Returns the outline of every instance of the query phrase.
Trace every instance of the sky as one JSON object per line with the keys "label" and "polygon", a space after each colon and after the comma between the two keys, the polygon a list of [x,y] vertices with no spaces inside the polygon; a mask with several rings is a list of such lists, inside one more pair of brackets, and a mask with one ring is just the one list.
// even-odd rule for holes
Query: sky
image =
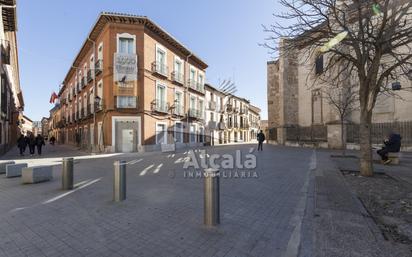
{"label": "sky", "polygon": [[236,95],[250,100],[252,104],[262,109],[261,115],[262,119],[267,119],[267,101],[266,94],[267,90],[266,63],[273,58],[267,49],[258,44],[263,43],[268,35],[262,30],[262,24],[267,25],[274,22],[273,13],[279,11],[279,5],[276,0],[209,0],[203,1],[181,0],[30,0],[18,0],[17,20],[18,24],[18,43],[20,74],[20,79],[25,105],[24,114],[33,120],[39,120],[43,117],[49,117],[49,110],[54,106],[48,102],[53,91],[57,93],[58,89],[74,59],[96,20],[100,12],[106,11],[142,15],[147,16],[175,37],[209,65],[206,71],[207,82],[216,86],[225,79],[230,79],[235,82],[238,91]]}

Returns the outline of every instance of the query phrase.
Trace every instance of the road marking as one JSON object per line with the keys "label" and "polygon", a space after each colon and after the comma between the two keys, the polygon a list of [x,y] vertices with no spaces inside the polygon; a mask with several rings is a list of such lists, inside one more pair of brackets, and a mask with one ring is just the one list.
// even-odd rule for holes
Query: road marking
{"label": "road marking", "polygon": [[132,165],[133,165],[142,161],[144,160],[142,159],[138,159],[130,161],[127,163],[125,164]]}
{"label": "road marking", "polygon": [[140,174],[140,176],[144,176],[147,172],[148,171],[153,167],[154,167],[154,164],[153,164],[149,166],[144,169]]}
{"label": "road marking", "polygon": [[78,183],[72,186],[75,188],[76,188],[90,181],[90,179],[88,180],[86,180]]}
{"label": "road marking", "polygon": [[101,180],[103,178],[99,178],[97,179],[96,179],[84,184],[81,186],[71,191],[67,192],[55,197],[50,199],[43,202],[41,203],[44,204],[48,204],[60,199],[77,191],[95,183]]}
{"label": "road marking", "polygon": [[163,163],[161,164],[159,164],[153,172],[154,174],[158,173],[163,165]]}

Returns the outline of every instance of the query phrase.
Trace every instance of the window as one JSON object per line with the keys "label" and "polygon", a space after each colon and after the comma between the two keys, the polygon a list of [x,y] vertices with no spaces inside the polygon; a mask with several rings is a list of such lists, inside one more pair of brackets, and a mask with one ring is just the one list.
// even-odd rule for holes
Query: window
{"label": "window", "polygon": [[196,98],[193,96],[191,96],[190,99],[190,108],[193,109],[196,107]]}
{"label": "window", "polygon": [[201,143],[205,142],[204,141],[204,128],[202,127],[199,128],[199,134],[198,136],[199,140],[197,140]]}
{"label": "window", "polygon": [[199,109],[199,113],[200,117],[203,117],[203,110],[204,104],[203,100],[199,100],[198,105]]}
{"label": "window", "polygon": [[175,73],[180,74],[180,75],[183,74],[183,64],[181,60],[176,58],[175,62],[175,66],[174,69]]}
{"label": "window", "polygon": [[183,93],[180,91],[176,91],[175,94],[175,113],[181,115],[179,114],[183,114]]}
{"label": "window", "polygon": [[158,102],[165,103],[166,101],[166,87],[164,85],[160,84],[157,85],[156,94],[156,99]]}
{"label": "window", "polygon": [[156,50],[156,59],[157,63],[161,64],[162,65],[166,65],[166,51],[161,48],[162,47],[157,47]]}
{"label": "window", "polygon": [[166,144],[167,142],[167,135],[166,124],[164,123],[157,123],[156,126],[156,144]]}
{"label": "window", "polygon": [[196,73],[195,69],[191,68],[190,71],[190,81],[193,82],[194,82],[196,77]]}
{"label": "window", "polygon": [[191,124],[193,125],[190,125],[190,143],[195,143],[196,141],[196,129],[195,125]]}
{"label": "window", "polygon": [[117,96],[117,107],[120,108],[136,108],[136,97],[134,96]]}
{"label": "window", "polygon": [[103,60],[103,42],[101,42],[98,47],[98,60]]}
{"label": "window", "polygon": [[102,80],[100,80],[97,85],[97,96],[101,99],[103,99],[103,84]]}
{"label": "window", "polygon": [[175,142],[183,143],[183,124],[180,122],[176,122],[175,125]]}
{"label": "window", "polygon": [[134,54],[134,39],[132,38],[119,37],[118,44],[118,51],[119,53],[130,54]]}
{"label": "window", "polygon": [[323,55],[320,55],[320,56],[316,58],[315,65],[315,72],[317,75],[323,73],[324,69],[323,65],[324,65]]}

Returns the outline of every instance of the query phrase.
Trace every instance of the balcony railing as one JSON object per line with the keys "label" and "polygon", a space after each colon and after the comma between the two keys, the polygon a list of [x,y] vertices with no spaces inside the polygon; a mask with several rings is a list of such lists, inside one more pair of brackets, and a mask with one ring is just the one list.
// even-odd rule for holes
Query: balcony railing
{"label": "balcony railing", "polygon": [[216,110],[216,102],[214,101],[209,101],[208,105],[208,109],[211,110]]}
{"label": "balcony railing", "polygon": [[156,111],[157,112],[164,113],[168,113],[168,105],[165,101],[161,101],[157,99],[155,99],[152,103],[152,110]]}
{"label": "balcony railing", "polygon": [[152,65],[152,72],[156,73],[165,77],[169,76],[168,75],[168,66],[162,63],[158,62],[153,62]]}
{"label": "balcony railing", "polygon": [[203,119],[203,111],[193,108],[190,108],[189,111],[188,116],[189,114],[189,117],[197,119]]}
{"label": "balcony railing", "polygon": [[189,84],[188,82],[190,88],[199,92],[204,93],[204,84],[202,83],[200,83],[194,80],[189,80]]}
{"label": "balcony railing", "polygon": [[87,73],[87,83],[91,83],[89,82],[93,81],[94,77],[93,71],[91,70],[90,69]]}
{"label": "balcony railing", "polygon": [[232,112],[233,110],[233,106],[231,104],[227,104],[226,107],[226,111],[228,112]]}
{"label": "balcony railing", "polygon": [[172,73],[172,80],[180,84],[183,84],[184,79],[183,77],[183,73],[175,71],[173,72]]}
{"label": "balcony railing", "polygon": [[182,105],[175,105],[174,107],[173,114],[179,116],[183,116],[184,114],[184,109]]}
{"label": "balcony railing", "polygon": [[101,74],[103,70],[103,60],[97,60],[95,64],[95,76],[97,76]]}
{"label": "balcony railing", "polygon": [[242,114],[247,114],[247,108],[243,107],[241,109],[240,107],[239,113]]}

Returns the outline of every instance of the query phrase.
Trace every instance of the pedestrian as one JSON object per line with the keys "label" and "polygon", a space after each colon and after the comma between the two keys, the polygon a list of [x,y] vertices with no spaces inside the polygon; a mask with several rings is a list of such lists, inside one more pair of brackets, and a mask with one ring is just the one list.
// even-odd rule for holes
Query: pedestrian
{"label": "pedestrian", "polygon": [[51,136],[50,140],[50,144],[53,145],[55,144],[55,140],[56,140],[54,136]]}
{"label": "pedestrian", "polygon": [[27,147],[28,147],[30,142],[29,135],[30,134],[26,134],[24,137],[25,141],[24,153]]}
{"label": "pedestrian", "polygon": [[21,157],[22,156],[24,156],[24,152],[26,147],[26,139],[24,135],[22,134],[21,134],[17,141],[17,145],[19,149]]}
{"label": "pedestrian", "polygon": [[44,144],[45,146],[45,141],[42,135],[38,134],[36,138],[36,142],[38,155],[41,155],[42,153],[42,148]]}
{"label": "pedestrian", "polygon": [[392,161],[388,158],[388,153],[391,152],[398,152],[400,151],[401,143],[401,139],[402,139],[400,135],[392,132],[388,134],[388,136],[384,141],[384,146],[379,150],[377,152],[381,157],[382,163],[384,164],[388,164]]}
{"label": "pedestrian", "polygon": [[259,151],[263,151],[263,143],[265,140],[265,136],[263,132],[263,130],[259,130],[261,131],[257,134],[258,146],[258,151],[261,150]]}
{"label": "pedestrian", "polygon": [[30,155],[33,156],[35,152],[36,142],[36,138],[35,138],[33,133],[30,133],[29,138],[29,147]]}

